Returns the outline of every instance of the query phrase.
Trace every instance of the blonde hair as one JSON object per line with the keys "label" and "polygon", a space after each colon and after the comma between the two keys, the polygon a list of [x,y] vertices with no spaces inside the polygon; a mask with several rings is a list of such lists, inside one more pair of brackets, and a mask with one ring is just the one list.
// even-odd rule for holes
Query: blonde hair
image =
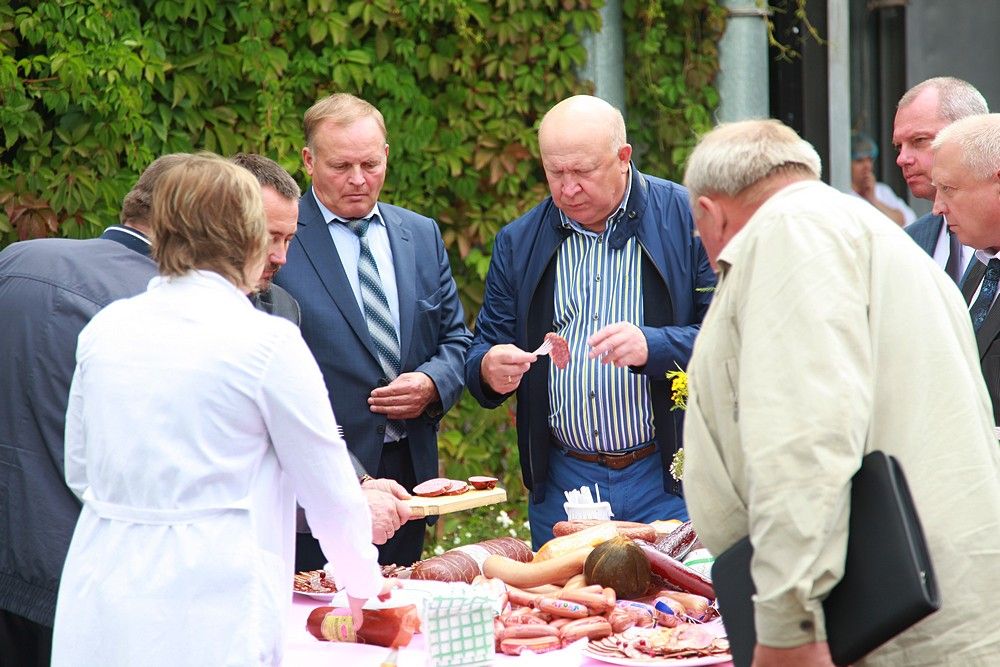
{"label": "blonde hair", "polygon": [[955,143],[961,152],[963,163],[978,180],[990,180],[1000,172],[1000,114],[995,113],[969,116],[956,121],[942,129],[937,135],[931,146],[935,152],[946,143]]}
{"label": "blonde hair", "polygon": [[336,93],[321,99],[306,111],[304,117],[304,128],[306,144],[311,147],[314,134],[319,124],[326,120],[331,120],[337,125],[343,127],[363,118],[370,117],[374,119],[382,134],[384,139],[388,140],[384,118],[377,108],[365,101],[353,95],[346,93]]}
{"label": "blonde hair", "polygon": [[265,257],[269,241],[260,185],[248,171],[215,154],[187,155],[159,176],[153,189],[150,215],[152,254],[163,276],[179,276],[195,269],[209,270],[220,274],[242,289],[249,290],[258,282],[260,275],[254,275]]}
{"label": "blonde hair", "polygon": [[707,194],[719,194],[734,197],[770,177],[781,174],[798,175],[818,180],[821,173],[821,160],[813,147],[780,121],[769,119],[765,120],[751,120],[722,124],[703,136],[688,159],[683,183],[688,189],[691,204],[693,208],[698,197]]}

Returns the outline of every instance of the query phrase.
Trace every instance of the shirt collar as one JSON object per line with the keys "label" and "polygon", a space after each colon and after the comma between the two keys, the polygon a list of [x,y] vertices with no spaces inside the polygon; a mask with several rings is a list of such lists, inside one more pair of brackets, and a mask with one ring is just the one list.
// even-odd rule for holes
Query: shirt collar
{"label": "shirt collar", "polygon": [[[631,164],[627,174],[626,189],[620,202],[616,209],[607,219],[605,232],[610,232],[614,227],[616,222],[625,211],[630,194],[632,178],[631,177]],[[578,222],[570,218],[559,208],[559,213],[561,225],[564,229],[569,229],[585,235],[596,237],[601,235],[586,228]]]}
{"label": "shirt collar", "polygon": [[[324,220],[328,224],[335,222],[345,223],[349,220],[332,212],[318,199],[314,187],[311,192]],[[361,217],[380,223],[384,225],[377,201],[371,210],[367,215]]]}

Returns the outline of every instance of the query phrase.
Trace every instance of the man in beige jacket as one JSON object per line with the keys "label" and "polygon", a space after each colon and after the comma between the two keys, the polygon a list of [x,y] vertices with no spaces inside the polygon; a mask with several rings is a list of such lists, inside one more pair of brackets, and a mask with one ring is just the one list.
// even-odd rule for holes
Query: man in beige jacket
{"label": "man in beige jacket", "polygon": [[864,203],[819,182],[820,162],[813,148],[776,120],[724,124],[704,137],[690,158],[685,177],[698,230],[720,280],[689,365],[691,393],[685,427],[685,488],[693,524],[707,547],[718,554],[748,533],[756,551],[750,567],[755,584],[756,667],[831,665],[821,602],[843,575],[851,480],[865,454],[878,449],[898,458],[906,474],[928,541],[941,593],[942,608],[862,660],[863,665],[995,665],[1000,657],[1000,610],[992,598],[1000,588],[1000,455],[968,313],[954,284],[898,227]]}

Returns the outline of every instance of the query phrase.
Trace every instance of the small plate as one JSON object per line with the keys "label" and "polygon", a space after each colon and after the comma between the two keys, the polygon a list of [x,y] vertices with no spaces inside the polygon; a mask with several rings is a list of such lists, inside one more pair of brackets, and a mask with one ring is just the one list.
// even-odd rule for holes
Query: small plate
{"label": "small plate", "polygon": [[337,592],[310,592],[294,590],[295,594],[309,597],[315,599],[325,601],[331,601],[336,596]]}

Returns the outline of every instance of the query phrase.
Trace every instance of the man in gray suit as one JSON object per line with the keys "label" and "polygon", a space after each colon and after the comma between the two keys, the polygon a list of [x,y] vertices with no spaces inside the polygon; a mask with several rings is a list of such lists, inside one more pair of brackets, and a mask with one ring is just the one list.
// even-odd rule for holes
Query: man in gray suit
{"label": "man in gray suit", "polygon": [[151,164],[123,200],[121,224],[109,227],[100,240],[40,239],[15,243],[0,253],[0,309],[4,319],[0,331],[0,471],[0,621],[0,665],[49,665],[53,622],[60,575],[81,504],[67,486],[63,476],[63,436],[69,389],[75,366],[76,340],[81,330],[99,310],[112,301],[140,293],[158,270],[150,258],[147,220],[153,184],[158,177],[179,160],[177,155],[165,155]]}
{"label": "man in gray suit", "polygon": [[[893,144],[897,151],[897,162],[913,196],[933,201],[935,196],[935,186],[931,179],[932,153],[931,144],[939,131],[954,121],[971,115],[987,113],[988,109],[985,99],[977,89],[967,82],[953,77],[935,77],[919,83],[906,92],[899,101],[894,123]],[[974,250],[963,245],[955,234],[950,233],[944,217],[931,212],[904,229],[960,285]]]}

